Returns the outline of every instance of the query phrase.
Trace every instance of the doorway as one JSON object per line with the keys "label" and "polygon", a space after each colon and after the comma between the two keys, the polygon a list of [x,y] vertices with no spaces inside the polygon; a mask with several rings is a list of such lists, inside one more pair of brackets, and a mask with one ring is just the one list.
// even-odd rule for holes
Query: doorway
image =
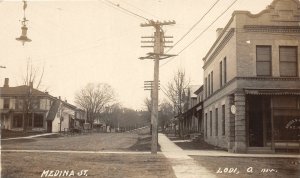
{"label": "doorway", "polygon": [[50,133],[52,132],[52,121],[47,121],[47,132]]}
{"label": "doorway", "polygon": [[267,145],[267,143],[271,142],[271,101],[270,97],[266,96],[256,95],[252,95],[254,96],[249,96],[247,97],[248,101],[248,124],[249,142],[249,146],[252,147],[263,147]]}

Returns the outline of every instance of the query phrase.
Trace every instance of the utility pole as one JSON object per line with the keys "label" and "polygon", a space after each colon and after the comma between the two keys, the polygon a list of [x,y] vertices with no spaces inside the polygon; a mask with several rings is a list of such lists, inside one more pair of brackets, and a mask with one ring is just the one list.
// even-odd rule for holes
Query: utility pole
{"label": "utility pole", "polygon": [[164,36],[164,33],[162,29],[162,26],[167,25],[171,25],[175,24],[175,21],[162,22],[150,20],[148,23],[141,24],[141,27],[154,27],[155,29],[154,36],[146,37],[142,37],[142,39],[154,39],[154,41],[142,41],[142,43],[154,43],[153,46],[141,46],[144,47],[149,47],[154,48],[153,53],[148,53],[146,57],[140,57],[141,60],[146,59],[153,59],[154,61],[154,78],[153,82],[152,99],[151,124],[152,122],[152,134],[151,153],[153,154],[157,154],[158,136],[158,98],[159,66],[159,60],[165,59],[176,55],[172,55],[164,54],[164,48],[167,47],[172,47],[170,46],[165,46],[166,43],[172,43],[172,41],[167,41],[164,39],[169,38],[173,38],[169,36]]}
{"label": "utility pole", "polygon": [[[144,81],[144,90],[149,90],[150,92],[150,99],[151,103],[150,108],[150,116],[151,116],[153,105],[153,83],[155,82],[151,81]],[[153,124],[151,119],[150,132],[151,134],[152,132],[152,126]],[[160,88],[160,82],[159,80],[158,89],[159,90]]]}

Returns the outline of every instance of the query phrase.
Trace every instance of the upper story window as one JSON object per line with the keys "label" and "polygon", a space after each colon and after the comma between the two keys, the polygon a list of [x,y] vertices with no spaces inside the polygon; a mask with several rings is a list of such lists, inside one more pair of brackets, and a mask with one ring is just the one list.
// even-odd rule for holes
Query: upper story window
{"label": "upper story window", "polygon": [[256,72],[257,76],[271,76],[272,71],[271,62],[272,55],[271,50],[271,46],[256,46]]}
{"label": "upper story window", "polygon": [[227,69],[226,71],[227,67],[226,61],[227,63],[226,58],[225,56],[224,59],[222,61],[221,60],[219,65],[220,79],[220,89],[227,81]]}
{"label": "upper story window", "polygon": [[22,110],[24,105],[24,100],[22,99],[16,99],[15,105],[15,109],[17,109]]}
{"label": "upper story window", "polygon": [[39,98],[36,98],[32,99],[32,109],[40,109],[40,99]]}
{"label": "upper story window", "polygon": [[205,78],[205,97],[207,98],[208,95],[207,90],[208,83],[207,82],[207,78]]}
{"label": "upper story window", "polygon": [[208,78],[208,97],[211,93],[210,94],[211,91],[211,87],[210,89],[211,83],[211,77],[209,73]]}
{"label": "upper story window", "polygon": [[214,82],[213,77],[213,70],[211,73],[211,95],[213,92],[213,80]]}
{"label": "upper story window", "polygon": [[223,85],[223,74],[222,76],[223,70],[223,64],[221,60],[220,62],[219,68],[220,78],[220,89]]}
{"label": "upper story window", "polygon": [[223,76],[224,80],[223,83],[224,85],[227,81],[227,59],[226,56],[223,60],[223,66],[224,64],[223,69],[223,73],[224,71]]}
{"label": "upper story window", "polygon": [[3,103],[3,109],[9,109],[10,99],[8,98],[4,98]]}
{"label": "upper story window", "polygon": [[279,48],[280,72],[280,76],[285,77],[296,77],[297,75],[298,70],[296,69],[298,68],[297,61],[297,55],[298,47],[296,46],[280,46]]}

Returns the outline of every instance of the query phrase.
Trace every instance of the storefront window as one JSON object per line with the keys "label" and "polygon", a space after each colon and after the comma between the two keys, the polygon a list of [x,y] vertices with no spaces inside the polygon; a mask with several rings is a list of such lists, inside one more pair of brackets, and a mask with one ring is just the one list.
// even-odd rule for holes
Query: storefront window
{"label": "storefront window", "polygon": [[296,142],[299,140],[300,126],[300,109],[298,103],[300,101],[300,97],[290,96],[277,96],[273,98],[273,103],[274,107],[273,111],[274,119],[274,138],[275,142],[289,141],[290,142]]}

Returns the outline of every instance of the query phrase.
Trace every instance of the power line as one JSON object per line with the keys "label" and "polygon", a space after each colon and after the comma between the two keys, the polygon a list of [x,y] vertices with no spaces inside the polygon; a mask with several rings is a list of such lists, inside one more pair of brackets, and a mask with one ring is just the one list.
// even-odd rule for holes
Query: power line
{"label": "power line", "polygon": [[128,2],[121,0],[122,2],[138,10],[140,10],[140,11],[152,16],[153,17],[157,18],[158,19],[160,18],[155,15],[140,8],[135,6],[135,5],[132,4]]}
{"label": "power line", "polygon": [[131,14],[135,16],[143,19],[149,21],[149,19],[140,15],[129,10],[122,7],[118,4],[116,4],[108,0],[102,0],[103,3],[104,1],[112,5],[113,7],[121,9],[124,11],[126,11],[126,12]]}
{"label": "power line", "polygon": [[173,46],[174,47],[172,47],[168,50],[166,51],[169,52],[171,50],[180,42],[196,27],[204,18],[215,6],[220,0],[217,0],[210,8],[197,22],[183,35]]}
{"label": "power line", "polygon": [[104,0],[101,0],[103,1],[99,1],[101,2],[105,5],[111,8],[113,8],[121,12],[126,14],[135,18],[140,19],[140,17],[138,17],[132,14],[122,10],[114,6],[115,5],[105,3]]}
{"label": "power line", "polygon": [[198,35],[195,39],[184,48],[176,55],[182,54],[181,53],[190,46],[203,35],[203,33],[207,31],[215,22],[229,10],[238,0],[235,0],[234,2],[230,4],[230,6],[223,11],[211,24]]}
{"label": "power line", "polygon": [[[225,9],[210,25],[206,28],[192,41],[178,53],[177,52],[177,57],[180,54],[189,47],[203,35],[215,22],[229,10],[238,0],[235,0],[234,2],[230,4],[230,6]],[[165,65],[171,61],[171,60],[175,58],[175,56],[171,58],[166,62],[159,67],[161,67]]]}

